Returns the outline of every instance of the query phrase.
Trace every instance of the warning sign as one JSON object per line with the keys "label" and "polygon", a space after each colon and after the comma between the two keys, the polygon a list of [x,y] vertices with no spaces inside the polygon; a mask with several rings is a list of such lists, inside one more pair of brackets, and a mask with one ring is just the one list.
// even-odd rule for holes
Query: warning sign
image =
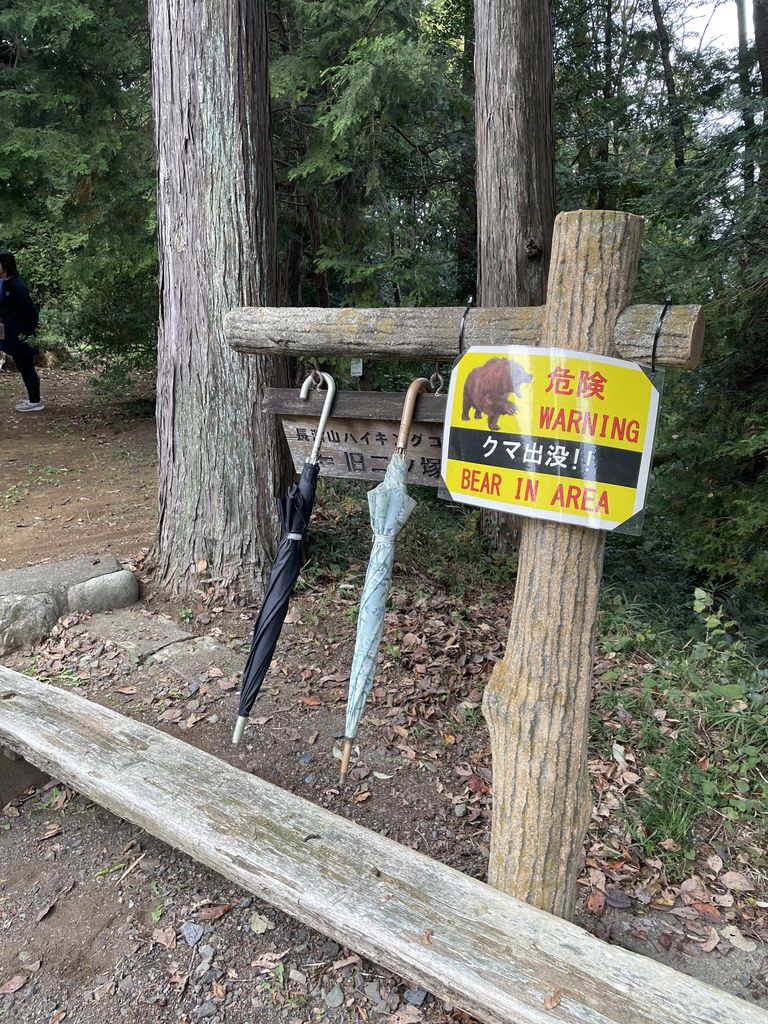
{"label": "warning sign", "polygon": [[463,356],[452,374],[444,432],[441,469],[446,486],[453,500],[507,512],[611,531],[635,519],[633,533],[640,530],[659,405],[658,376],[655,385],[640,364],[575,351],[512,346],[472,348]]}

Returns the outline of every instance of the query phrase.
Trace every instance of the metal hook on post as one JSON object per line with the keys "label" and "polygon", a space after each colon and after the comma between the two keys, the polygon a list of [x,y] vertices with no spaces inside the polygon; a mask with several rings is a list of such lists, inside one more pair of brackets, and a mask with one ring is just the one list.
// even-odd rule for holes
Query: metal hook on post
{"label": "metal hook on post", "polygon": [[657,345],[665,318],[669,309],[672,304],[672,296],[667,294],[664,305],[657,321],[652,347],[651,370],[652,376],[656,371],[656,357]]}
{"label": "metal hook on post", "polygon": [[474,296],[470,295],[467,300],[466,306],[464,310],[460,324],[459,335],[459,355],[461,355],[463,349],[465,328],[468,314],[470,310],[474,305]]}
{"label": "metal hook on post", "polygon": [[315,464],[319,461],[319,452],[322,441],[331,412],[335,396],[336,388],[335,382],[329,374],[319,371],[316,367],[303,383],[300,392],[300,399],[306,401],[308,398],[310,387],[314,385],[318,390],[324,380],[327,390],[325,400],[319,421],[314,444],[311,452],[305,462]]}

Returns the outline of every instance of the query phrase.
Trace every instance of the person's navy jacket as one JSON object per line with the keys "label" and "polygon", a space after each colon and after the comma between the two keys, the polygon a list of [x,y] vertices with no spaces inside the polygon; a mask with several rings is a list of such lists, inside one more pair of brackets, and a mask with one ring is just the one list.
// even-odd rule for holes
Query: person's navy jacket
{"label": "person's navy jacket", "polygon": [[1,282],[3,295],[0,301],[0,318],[5,328],[5,340],[0,342],[0,346],[12,356],[14,350],[20,342],[20,335],[30,335],[34,333],[34,326],[36,310],[31,298],[28,287],[22,278],[17,276]]}

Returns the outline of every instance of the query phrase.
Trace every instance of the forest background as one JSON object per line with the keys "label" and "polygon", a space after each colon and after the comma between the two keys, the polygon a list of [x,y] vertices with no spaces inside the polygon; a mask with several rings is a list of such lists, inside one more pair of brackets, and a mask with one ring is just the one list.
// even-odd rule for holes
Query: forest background
{"label": "forest background", "polygon": [[[608,589],[691,624],[694,588],[705,589],[713,612],[722,605],[756,649],[768,647],[768,126],[768,8],[756,0],[754,41],[746,0],[725,0],[719,6],[738,28],[736,47],[707,44],[692,20],[713,8],[674,0],[557,0],[553,5],[556,81],[557,209],[612,208],[643,215],[646,229],[636,302],[704,303],[707,323],[704,364],[694,374],[668,371],[649,513],[642,539],[612,538],[607,565]],[[279,305],[459,305],[475,290],[476,250],[474,167],[473,8],[469,0],[294,0],[270,5],[270,70],[278,211]],[[0,19],[0,244],[13,250],[42,309],[43,341],[68,343],[104,364],[101,386],[120,387],[126,371],[154,366],[158,314],[154,152],[146,8],[124,0],[6,0]],[[371,385],[388,387],[391,368],[368,366]]]}

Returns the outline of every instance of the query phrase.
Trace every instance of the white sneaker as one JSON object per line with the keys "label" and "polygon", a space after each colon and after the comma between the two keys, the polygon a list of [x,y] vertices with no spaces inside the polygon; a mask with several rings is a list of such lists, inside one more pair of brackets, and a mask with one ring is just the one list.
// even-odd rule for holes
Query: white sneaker
{"label": "white sneaker", "polygon": [[15,407],[16,412],[35,412],[42,411],[46,408],[42,402],[33,403],[27,400],[18,403]]}

